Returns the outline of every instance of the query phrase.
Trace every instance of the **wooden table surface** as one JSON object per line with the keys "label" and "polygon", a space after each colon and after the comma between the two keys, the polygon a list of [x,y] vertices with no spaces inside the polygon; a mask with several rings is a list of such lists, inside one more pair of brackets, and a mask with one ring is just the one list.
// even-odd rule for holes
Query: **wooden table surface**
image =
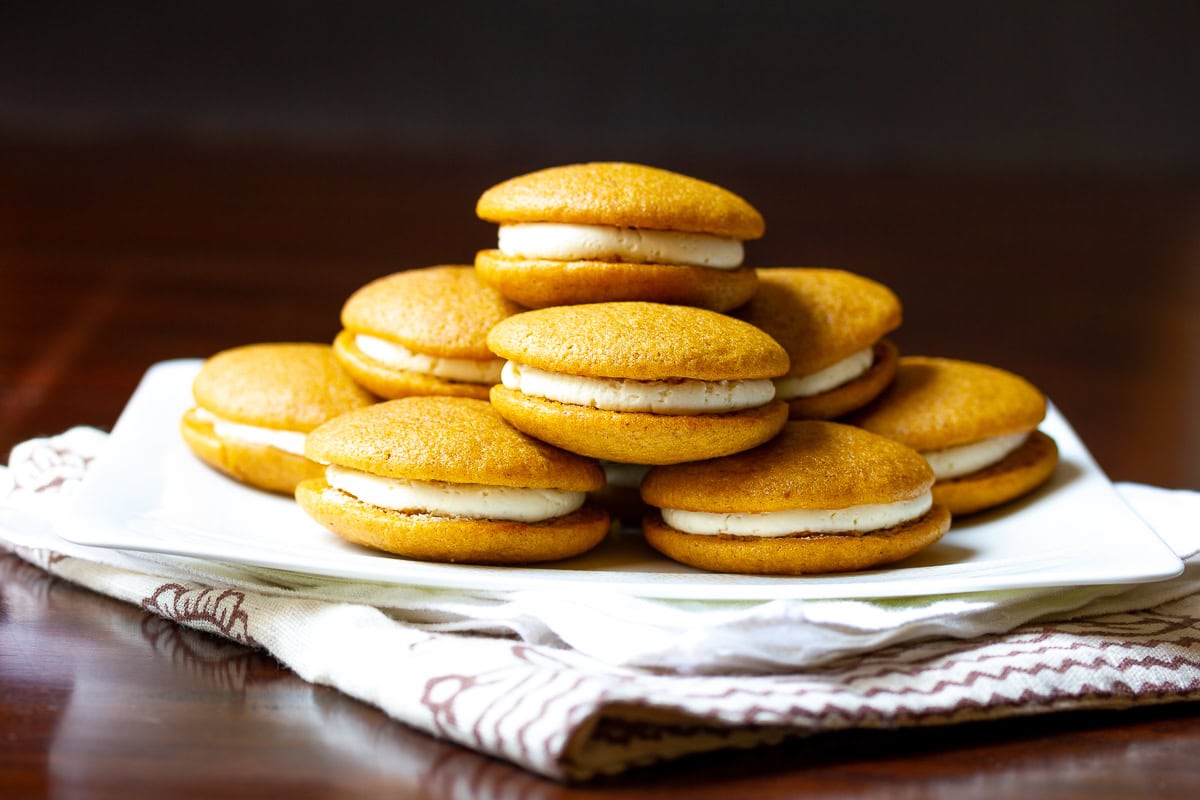
{"label": "wooden table surface", "polygon": [[[343,796],[513,798],[698,796],[1037,797],[1195,797],[1200,795],[1200,706],[1183,703],[1120,712],[1074,713],[938,729],[836,734],[760,750],[692,758],[581,787],[559,785],[395,724],[373,708],[302,681],[262,654],[186,629],[51,577],[11,556],[0,557],[0,796]],[[542,165],[533,154],[465,158],[216,147],[152,141],[109,143],[8,141],[0,143],[0,456],[21,440],[83,424],[110,428],[146,368],[163,359],[204,356],[233,345],[266,340],[331,341],[344,298],[360,284],[390,271],[439,263],[465,263],[494,240],[494,228],[473,218],[477,194],[498,180]],[[905,322],[895,339],[904,351],[984,360],[1020,372],[1046,390],[1113,479],[1200,489],[1200,181],[1181,178],[953,172],[842,174],[779,164],[666,158],[655,163],[716,181],[744,195],[767,217],[768,236],[747,246],[754,265],[837,265],[890,284],[905,303]]]}

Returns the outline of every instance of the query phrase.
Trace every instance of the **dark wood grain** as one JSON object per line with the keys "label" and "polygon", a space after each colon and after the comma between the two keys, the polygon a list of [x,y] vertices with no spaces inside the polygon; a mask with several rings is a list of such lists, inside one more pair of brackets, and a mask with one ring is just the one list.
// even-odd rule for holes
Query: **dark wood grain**
{"label": "dark wood grain", "polygon": [[[1200,789],[1193,762],[1200,749],[1200,709],[1189,703],[1125,712],[1074,714],[931,730],[837,734],[760,751],[684,760],[584,788],[564,787],[406,729],[360,703],[302,681],[263,655],[165,622],[138,609],[94,595],[7,556],[0,558],[0,796],[338,796],[462,797],[689,796],[972,797],[1194,797]],[[341,153],[208,148],[148,141],[103,144],[10,142],[0,145],[0,454],[23,439],[81,424],[109,427],[149,365],[256,340],[331,340],[343,299],[362,282],[394,270],[438,263],[466,263],[495,233],[472,215],[475,198],[487,185],[541,163],[524,153],[507,159],[409,158],[390,152]],[[753,263],[840,266],[892,285],[905,303],[905,322],[896,339],[904,350],[990,361],[1023,373],[1047,390],[1113,478],[1200,489],[1200,182],[1162,177],[924,173],[840,174],[772,163],[683,161],[664,165],[722,183],[749,198],[768,219],[768,236],[747,248]]]}

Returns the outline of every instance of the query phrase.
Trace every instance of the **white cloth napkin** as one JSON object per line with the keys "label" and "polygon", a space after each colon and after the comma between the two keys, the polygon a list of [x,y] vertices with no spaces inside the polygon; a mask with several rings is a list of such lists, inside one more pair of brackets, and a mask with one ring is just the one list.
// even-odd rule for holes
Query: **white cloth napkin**
{"label": "white cloth napkin", "polygon": [[[774,741],[789,735],[847,728],[934,724],[1083,707],[1110,707],[1200,698],[1200,561],[1189,562],[1180,578],[1148,584],[994,592],[921,598],[703,603],[541,591],[465,595],[459,592],[310,578],[193,560],[81,547],[54,534],[65,500],[103,449],[104,433],[83,428],[15,447],[7,470],[0,469],[0,544],[56,575],[180,622],[272,653],[308,681],[327,684],[373,704],[407,724],[556,778],[580,779],[686,753]],[[1123,484],[1118,491],[1185,560],[1200,553],[1200,493]]]}

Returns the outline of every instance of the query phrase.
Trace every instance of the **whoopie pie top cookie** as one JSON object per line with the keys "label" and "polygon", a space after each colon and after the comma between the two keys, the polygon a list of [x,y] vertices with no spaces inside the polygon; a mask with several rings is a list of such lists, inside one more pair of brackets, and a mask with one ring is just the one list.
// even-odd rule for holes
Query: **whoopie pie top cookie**
{"label": "whoopie pie top cookie", "polygon": [[498,248],[478,252],[475,263],[481,278],[521,305],[532,308],[590,302],[644,300],[704,307],[720,311],[736,307],[751,297],[757,284],[754,270],[743,266],[743,241],[763,236],[763,217],[744,199],[714,184],[662,169],[631,163],[601,162],[553,167],[510,179],[485,191],[476,205],[479,218],[500,224]]}
{"label": "whoopie pie top cookie", "polygon": [[949,512],[935,502],[930,489],[935,480],[931,468],[915,451],[885,437],[839,423],[809,420],[788,422],[777,437],[749,451],[701,462],[655,467],[645,477],[641,490],[644,501],[662,511],[644,518],[646,541],[669,557],[700,568],[724,572],[783,574],[802,574],[866,569],[910,556],[940,538],[950,526]]}
{"label": "whoopie pie top cookie", "polygon": [[515,315],[498,324],[487,337],[491,350],[506,359],[501,384],[492,388],[491,402],[518,429],[570,451],[615,462],[639,464],[666,464],[725,455],[755,446],[777,433],[787,416],[787,405],[775,399],[772,378],[786,373],[788,362],[782,347],[762,331],[742,321],[704,309],[644,302],[616,302],[546,308]]}
{"label": "whoopie pie top cookie", "polygon": [[894,376],[898,355],[896,347],[883,336],[901,324],[901,305],[895,294],[882,284],[849,272],[833,269],[776,267],[759,269],[759,287],[755,296],[735,314],[770,334],[789,354],[791,366],[787,375],[776,380],[777,397],[787,402],[793,419],[834,419],[862,406],[879,394]]}
{"label": "whoopie pie top cookie", "polygon": [[296,499],[305,511],[324,526],[350,541],[415,559],[449,562],[511,564],[555,560],[582,553],[600,542],[608,530],[608,514],[585,504],[586,494],[603,486],[603,472],[595,461],[571,454],[522,434],[507,424],[485,401],[470,398],[427,396],[393,400],[335,418],[310,434],[305,451],[311,459],[327,465],[324,476],[304,481],[296,488]]}
{"label": "whoopie pie top cookie", "polygon": [[494,324],[522,309],[479,281],[471,266],[447,265],[409,270],[382,277],[358,289],[344,304],[341,316],[343,330],[334,341],[334,354],[359,383],[382,397],[391,399],[414,395],[451,395],[487,399],[489,387],[498,381],[502,363],[486,347],[486,334]]}
{"label": "whoopie pie top cookie", "polygon": [[319,473],[319,467],[303,456],[306,434],[334,416],[373,404],[377,399],[357,384],[339,364],[328,345],[309,343],[267,343],[248,345],[223,351],[205,361],[193,382],[194,407],[186,412],[181,421],[181,436],[198,457],[217,469],[258,488],[290,494],[300,480]]}
{"label": "whoopie pie top cookie", "polygon": [[961,360],[916,356],[901,356],[893,383],[874,402],[849,418],[854,424],[897,440],[923,453],[937,477],[933,495],[955,514],[965,514],[1002,503],[1031,491],[1052,476],[1058,458],[1057,447],[1049,436],[1036,430],[1046,413],[1046,400],[1042,393],[1026,380],[1001,368]]}

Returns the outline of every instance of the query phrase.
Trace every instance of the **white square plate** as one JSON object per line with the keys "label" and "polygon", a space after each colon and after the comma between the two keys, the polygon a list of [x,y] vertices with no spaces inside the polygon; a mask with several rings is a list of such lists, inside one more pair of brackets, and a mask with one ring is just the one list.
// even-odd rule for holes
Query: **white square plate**
{"label": "white square plate", "polygon": [[308,518],[291,499],[254,490],[225,477],[196,460],[178,434],[179,418],[191,404],[191,382],[201,362],[181,360],[159,363],[148,372],[115,427],[105,451],[80,489],[73,513],[58,535],[77,544],[174,555],[340,579],[491,592],[556,588],[571,591],[606,591],[644,597],[728,600],[896,597],[1028,588],[1154,581],[1180,574],[1183,563],[1121,499],[1063,417],[1052,407],[1042,429],[1057,440],[1062,460],[1052,480],[1032,496],[995,511],[958,521],[941,541],[916,556],[885,569],[812,577],[759,577],[707,573],[671,562],[648,548],[635,533],[611,537],[585,556],[538,567],[487,567],[417,562],[377,552],[344,541]]}

